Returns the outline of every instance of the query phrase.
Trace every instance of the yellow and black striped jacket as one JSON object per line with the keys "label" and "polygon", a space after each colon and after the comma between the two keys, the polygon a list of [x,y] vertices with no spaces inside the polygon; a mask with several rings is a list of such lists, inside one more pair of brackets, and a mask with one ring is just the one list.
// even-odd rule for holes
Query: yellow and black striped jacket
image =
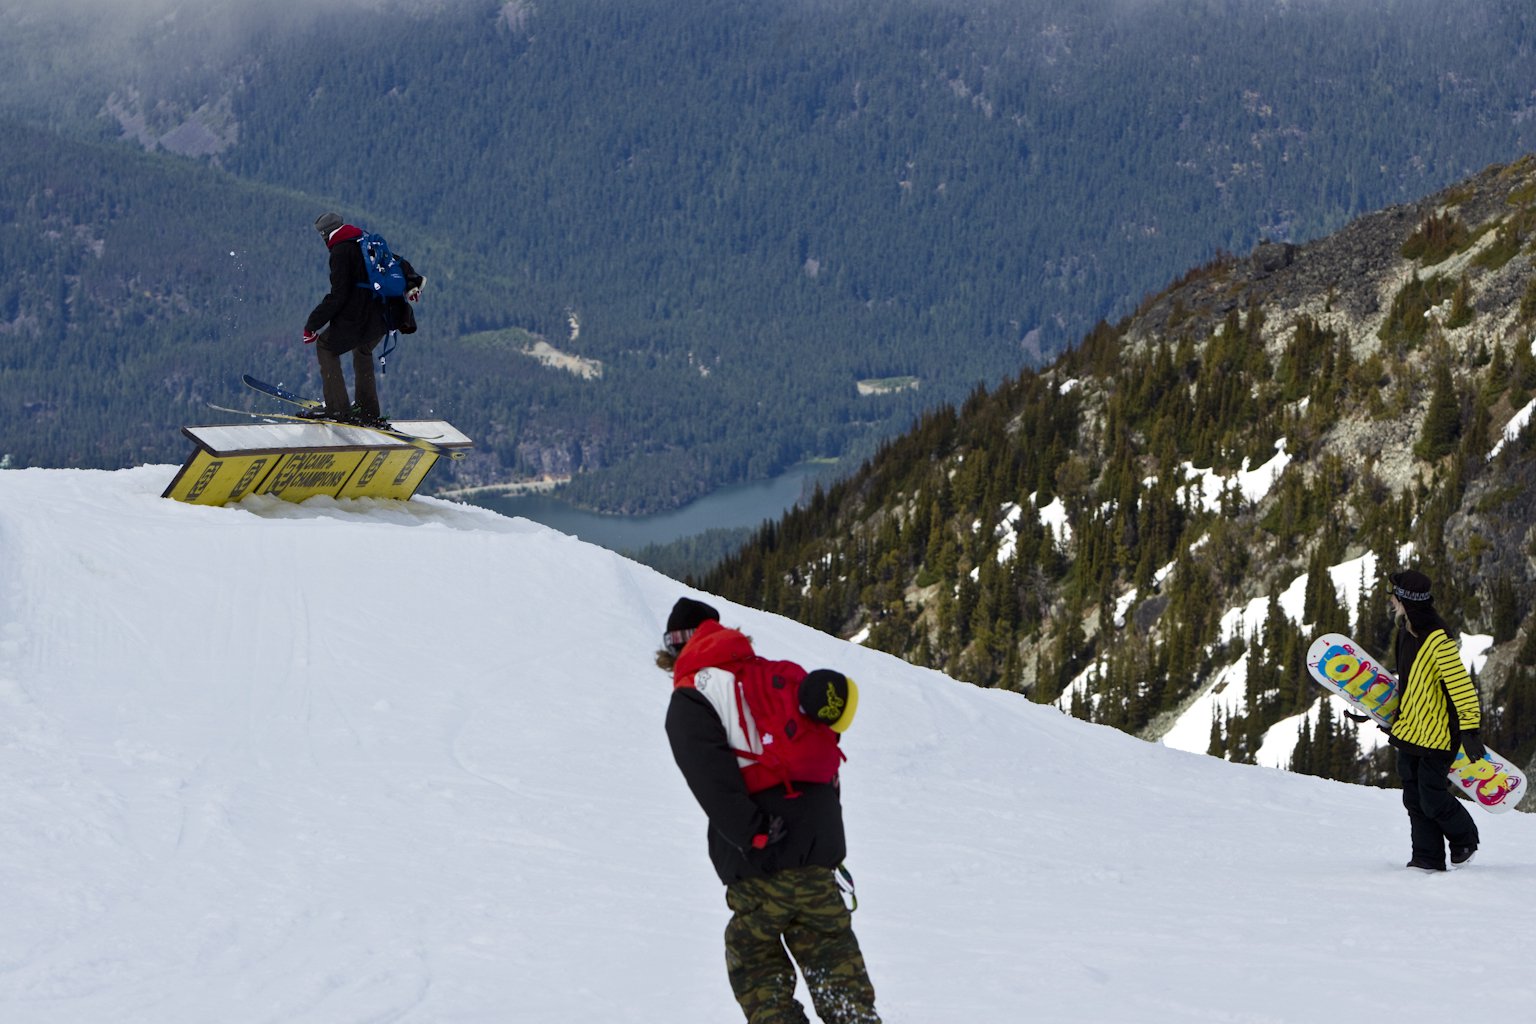
{"label": "yellow and black striped jacket", "polygon": [[1477,691],[1461,660],[1457,643],[1438,627],[1425,637],[1403,676],[1404,688],[1399,701],[1398,713],[1392,728],[1393,744],[1446,752],[1454,751],[1453,723],[1457,733],[1480,729],[1480,709]]}

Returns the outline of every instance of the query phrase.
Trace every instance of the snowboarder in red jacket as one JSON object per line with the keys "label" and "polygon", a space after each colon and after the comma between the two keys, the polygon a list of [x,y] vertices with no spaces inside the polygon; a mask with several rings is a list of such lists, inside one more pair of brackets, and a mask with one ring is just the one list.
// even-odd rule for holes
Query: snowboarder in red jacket
{"label": "snowboarder in red jacket", "polygon": [[[749,637],[720,625],[718,613],[705,603],[684,597],[672,609],[656,664],[673,674],[674,687],[666,718],[666,730],[677,765],[707,818],[709,853],[733,914],[724,934],[729,982],[749,1024],[800,1024],[807,1019],[794,994],[798,961],[817,1013],[825,1024],[878,1024],[874,992],[835,874],[846,852],[838,782],[802,781],[750,791],[744,773],[754,763],[743,755],[756,728],[735,681],[755,655]],[[823,669],[806,675],[799,689],[800,710],[840,731],[851,721],[858,691],[842,674]]]}

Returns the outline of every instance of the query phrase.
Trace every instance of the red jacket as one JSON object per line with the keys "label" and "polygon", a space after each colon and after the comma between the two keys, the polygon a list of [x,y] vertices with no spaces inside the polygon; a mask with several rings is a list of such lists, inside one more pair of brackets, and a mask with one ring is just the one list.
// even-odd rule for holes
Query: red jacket
{"label": "red jacket", "polygon": [[725,628],[717,621],[707,620],[698,627],[679,656],[674,668],[674,687],[693,687],[696,672],[709,667],[720,667],[729,671],[731,666],[757,657],[749,638],[737,630]]}

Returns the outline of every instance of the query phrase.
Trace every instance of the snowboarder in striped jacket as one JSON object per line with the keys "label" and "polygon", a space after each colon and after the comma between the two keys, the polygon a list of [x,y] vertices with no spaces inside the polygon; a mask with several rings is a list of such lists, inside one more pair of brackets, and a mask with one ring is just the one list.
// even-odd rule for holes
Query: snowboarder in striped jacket
{"label": "snowboarder in striped jacket", "polygon": [[1460,657],[1458,644],[1433,604],[1431,579],[1421,572],[1410,570],[1391,574],[1389,578],[1397,627],[1394,648],[1398,677],[1404,686],[1389,743],[1398,751],[1398,769],[1411,828],[1412,857],[1407,866],[1427,871],[1445,871],[1448,844],[1451,864],[1467,863],[1478,848],[1479,834],[1473,818],[1452,790],[1447,776],[1459,746],[1475,761],[1486,753],[1480,737],[1481,716],[1478,693]]}

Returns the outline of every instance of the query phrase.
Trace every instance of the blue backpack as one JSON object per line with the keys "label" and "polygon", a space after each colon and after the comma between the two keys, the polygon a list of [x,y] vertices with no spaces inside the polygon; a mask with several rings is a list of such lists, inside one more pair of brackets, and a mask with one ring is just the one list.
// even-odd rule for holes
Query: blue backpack
{"label": "blue backpack", "polygon": [[391,298],[403,296],[406,290],[406,278],[398,258],[390,249],[386,240],[378,233],[365,233],[357,240],[362,252],[368,276],[368,284],[358,286],[369,288],[372,294],[381,301]]}

